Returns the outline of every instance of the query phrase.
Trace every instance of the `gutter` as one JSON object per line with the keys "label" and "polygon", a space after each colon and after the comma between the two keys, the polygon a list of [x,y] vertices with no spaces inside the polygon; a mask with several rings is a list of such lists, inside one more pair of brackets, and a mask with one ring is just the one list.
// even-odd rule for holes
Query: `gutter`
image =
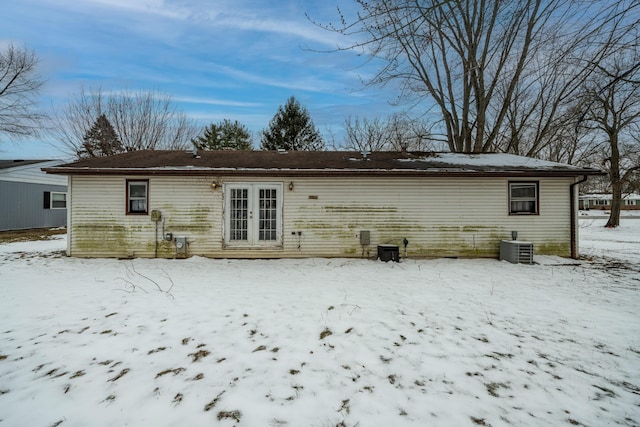
{"label": "gutter", "polygon": [[208,168],[204,169],[196,168],[96,168],[55,167],[42,169],[45,173],[68,175],[123,175],[160,176],[210,176],[214,175],[231,176],[305,177],[372,177],[376,176],[393,177],[574,177],[582,175],[601,174],[597,171],[583,170],[518,170],[464,169],[429,169],[425,170],[413,169],[344,169],[336,168],[314,169],[266,168]]}
{"label": "gutter", "polygon": [[587,181],[589,175],[584,175],[582,179],[570,185],[570,222],[571,258],[576,259],[579,257],[578,249],[577,234],[577,227],[578,225],[575,198],[575,190],[578,185]]}

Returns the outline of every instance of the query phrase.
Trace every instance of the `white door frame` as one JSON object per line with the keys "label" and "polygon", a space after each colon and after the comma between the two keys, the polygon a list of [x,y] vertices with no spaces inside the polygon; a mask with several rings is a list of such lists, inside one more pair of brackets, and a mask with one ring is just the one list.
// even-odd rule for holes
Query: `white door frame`
{"label": "white door frame", "polygon": [[[224,212],[223,216],[224,230],[224,246],[231,248],[267,248],[282,247],[282,228],[283,184],[270,182],[238,182],[224,184],[223,190],[224,202]],[[275,189],[275,199],[272,192]],[[243,192],[238,195],[238,190]],[[232,219],[236,221],[232,225]],[[235,214],[238,218],[233,218]]]}

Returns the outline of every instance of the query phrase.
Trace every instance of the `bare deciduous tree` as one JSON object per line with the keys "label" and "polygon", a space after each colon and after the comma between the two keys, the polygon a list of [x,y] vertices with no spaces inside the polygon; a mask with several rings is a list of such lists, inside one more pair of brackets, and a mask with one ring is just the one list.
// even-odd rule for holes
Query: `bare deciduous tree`
{"label": "bare deciduous tree", "polygon": [[600,166],[605,168],[608,173],[612,194],[612,202],[610,216],[606,227],[617,227],[620,223],[620,212],[622,201],[622,194],[632,189],[635,177],[640,169],[640,49],[636,45],[634,51],[630,52],[631,46],[609,64],[601,64],[598,68],[598,89],[589,90],[591,101],[585,117],[585,126],[590,127],[598,133],[604,136],[602,151],[598,154]]}
{"label": "bare deciduous tree", "polygon": [[429,142],[430,132],[428,126],[424,121],[403,116],[397,113],[385,119],[376,118],[372,119],[362,119],[358,117],[346,119],[344,125],[346,133],[345,138],[345,147],[352,150],[372,152],[381,151],[425,151],[432,148]]}
{"label": "bare deciduous tree", "polygon": [[166,149],[185,149],[191,146],[190,141],[198,134],[198,129],[186,115],[175,107],[169,96],[154,91],[144,92],[130,90],[105,93],[101,88],[87,90],[83,89],[60,110],[55,112],[53,119],[54,138],[76,156],[82,151],[83,139],[94,123],[97,117],[104,114],[113,126],[123,146],[126,151]]}
{"label": "bare deciduous tree", "polygon": [[371,119],[361,119],[356,116],[355,118],[349,117],[344,121],[345,135],[345,148],[352,150],[364,152],[373,152],[384,151],[387,146],[387,139],[385,133],[385,128],[384,124],[379,118]]}
{"label": "bare deciduous tree", "polygon": [[451,152],[509,151],[533,155],[556,136],[565,103],[580,86],[598,63],[615,49],[618,39],[636,26],[640,0],[619,0],[615,2],[600,2],[573,0],[369,0],[354,0],[360,9],[356,17],[351,19],[340,12],[340,24],[320,25],[356,40],[343,50],[356,50],[382,61],[383,65],[368,84],[381,85],[396,81],[401,87],[400,99],[428,99],[436,104],[442,116],[442,132]]}
{"label": "bare deciduous tree", "polygon": [[26,48],[16,48],[13,44],[9,44],[7,48],[0,52],[0,132],[14,138],[28,136],[37,134],[44,116],[37,111],[37,97],[44,82],[37,72],[38,59],[33,51]]}

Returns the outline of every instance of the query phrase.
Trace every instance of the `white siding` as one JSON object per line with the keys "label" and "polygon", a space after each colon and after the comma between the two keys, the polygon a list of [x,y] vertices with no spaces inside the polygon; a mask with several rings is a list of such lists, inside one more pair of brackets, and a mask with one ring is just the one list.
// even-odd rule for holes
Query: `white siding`
{"label": "white siding", "polygon": [[[249,179],[217,177],[151,177],[128,177],[149,180],[149,210],[161,210],[165,223],[165,230],[176,236],[186,236],[189,241],[189,254],[213,257],[253,257],[366,256],[375,257],[377,244],[390,243],[399,245],[402,252],[402,239],[409,240],[407,256],[498,256],[500,239],[510,239],[512,229],[518,231],[519,240],[534,242],[534,252],[570,256],[570,212],[569,187],[573,178],[543,178],[526,180],[539,182],[540,215],[509,216],[508,211],[508,178],[273,178]],[[155,242],[155,225],[150,216],[125,215],[126,202],[125,177],[97,177],[75,176],[73,180],[73,211],[71,215],[70,254],[77,256],[154,256]],[[283,246],[271,249],[225,249],[223,243],[223,188],[212,189],[210,184],[215,181],[219,184],[231,182],[283,182]],[[175,245],[161,240],[162,223],[158,223],[158,257],[175,257]],[[359,242],[360,230],[370,230],[371,244],[363,248]],[[294,183],[293,191],[288,190],[289,181]]]}
{"label": "white siding", "polygon": [[[127,177],[73,176],[73,198],[72,202],[70,255],[78,256],[154,257],[156,237],[156,223],[151,220],[151,215],[126,215],[126,179],[149,179],[149,210],[159,210],[163,214],[165,231],[172,232],[174,236],[187,236],[190,243],[190,254],[210,254],[221,247],[221,212],[222,200],[220,191],[214,192],[210,186],[212,179],[200,177]],[[175,255],[175,246],[171,243],[162,240],[162,230],[163,224],[161,220],[158,224],[158,256],[170,257]]]}

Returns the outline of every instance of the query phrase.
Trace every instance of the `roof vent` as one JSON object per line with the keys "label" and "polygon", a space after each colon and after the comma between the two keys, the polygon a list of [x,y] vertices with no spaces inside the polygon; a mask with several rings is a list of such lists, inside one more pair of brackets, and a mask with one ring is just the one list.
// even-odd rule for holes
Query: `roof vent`
{"label": "roof vent", "polygon": [[198,159],[196,158],[200,158],[199,154],[198,156],[198,151],[196,147],[194,145],[194,148],[192,150],[192,157]]}
{"label": "roof vent", "polygon": [[371,154],[367,151],[361,151],[361,153],[363,157],[363,159],[368,159],[368,155]]}

